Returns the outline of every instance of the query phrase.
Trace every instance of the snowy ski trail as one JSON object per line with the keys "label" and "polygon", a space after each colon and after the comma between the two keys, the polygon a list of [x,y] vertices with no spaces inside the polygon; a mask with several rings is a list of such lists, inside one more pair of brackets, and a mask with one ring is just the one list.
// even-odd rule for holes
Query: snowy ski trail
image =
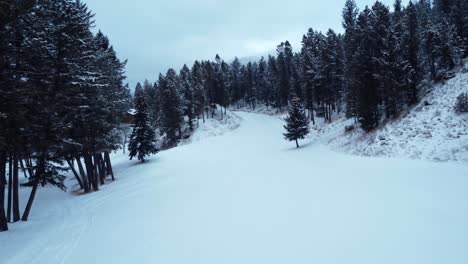
{"label": "snowy ski trail", "polygon": [[0,255],[6,264],[33,263],[55,264],[62,263],[90,263],[237,264],[313,263],[360,264],[468,263],[468,166],[458,163],[437,163],[399,159],[368,158],[339,154],[312,140],[303,141],[301,149],[295,149],[295,143],[283,141],[283,122],[278,118],[259,114],[237,113],[242,119],[240,128],[221,136],[208,138],[158,154],[145,164],[138,164],[119,154],[113,157],[117,182],[102,186],[101,191],[87,195],[73,196],[50,188],[40,189],[30,222],[12,225],[11,233],[0,234]]}

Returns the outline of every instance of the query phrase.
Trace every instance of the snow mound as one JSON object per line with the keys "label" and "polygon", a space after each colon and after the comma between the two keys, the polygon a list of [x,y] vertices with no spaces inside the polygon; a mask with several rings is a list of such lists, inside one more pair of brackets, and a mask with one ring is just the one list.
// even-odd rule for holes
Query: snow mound
{"label": "snow mound", "polygon": [[220,136],[239,127],[241,119],[240,117],[231,111],[227,110],[225,114],[221,115],[219,111],[216,111],[214,118],[205,119],[205,122],[199,121],[199,128],[196,127],[192,135],[187,139],[182,141],[180,145],[185,145],[193,142],[197,142],[207,138]]}
{"label": "snow mound", "polygon": [[388,123],[380,129],[374,132],[366,134],[358,128],[353,132],[345,133],[345,128],[353,124],[358,127],[353,120],[341,118],[330,124],[324,125],[318,125],[314,127],[312,137],[316,137],[336,150],[341,150],[351,154],[366,156],[380,156],[430,160],[435,161],[451,161],[468,162],[468,115],[459,115],[455,113],[454,107],[458,96],[464,92],[468,92],[468,71],[463,70],[452,79],[443,84],[437,84],[433,88],[420,103],[406,115],[397,120]]}

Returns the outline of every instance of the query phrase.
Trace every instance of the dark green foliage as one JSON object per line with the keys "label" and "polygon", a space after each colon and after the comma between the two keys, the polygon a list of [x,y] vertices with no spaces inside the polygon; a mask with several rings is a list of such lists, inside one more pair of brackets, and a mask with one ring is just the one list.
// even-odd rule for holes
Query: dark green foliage
{"label": "dark green foliage", "polygon": [[131,160],[135,157],[137,157],[139,161],[144,162],[146,157],[152,154],[156,154],[158,151],[155,144],[155,133],[153,129],[150,125],[149,117],[148,113],[148,109],[145,96],[143,89],[139,86],[136,90],[135,95],[135,106],[137,112],[135,116],[135,122],[134,126],[133,131],[130,137],[129,148],[129,155]]}
{"label": "dark green foliage", "polygon": [[182,100],[179,91],[179,80],[175,70],[169,69],[166,76],[160,75],[159,81],[160,97],[160,110],[161,108],[160,126],[161,132],[166,135],[165,148],[170,148],[176,146],[181,137],[181,133],[183,118]]}
{"label": "dark green foliage", "polygon": [[[125,62],[120,62],[107,37],[101,31],[94,35],[91,31],[94,16],[83,2],[70,0],[18,1],[4,1],[0,2],[0,154],[13,164],[13,181],[17,183],[17,163],[21,161],[30,161],[29,184],[33,188],[22,219],[27,221],[38,185],[52,184],[62,189],[66,188],[63,182],[64,161],[85,155],[91,155],[104,150],[109,151],[117,148],[116,129],[128,109],[129,95],[128,90],[123,84]],[[17,184],[13,189],[14,221],[19,220]]]}
{"label": "dark green foliage", "polygon": [[291,100],[288,112],[288,116],[285,118],[286,124],[284,127],[287,132],[283,134],[285,139],[291,141],[295,141],[298,148],[299,146],[298,139],[303,139],[310,133],[309,121],[298,97],[294,96]]}

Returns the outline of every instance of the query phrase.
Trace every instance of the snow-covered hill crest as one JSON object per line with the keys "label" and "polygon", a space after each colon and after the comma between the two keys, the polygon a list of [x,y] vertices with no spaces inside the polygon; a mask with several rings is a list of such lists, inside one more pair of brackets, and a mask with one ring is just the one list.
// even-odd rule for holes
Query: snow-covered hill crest
{"label": "snow-covered hill crest", "polygon": [[468,92],[468,63],[464,69],[453,78],[442,84],[436,84],[430,93],[425,96],[418,105],[407,114],[396,120],[388,123],[380,129],[368,134],[363,133],[360,129],[345,134],[345,127],[354,124],[353,120],[342,118],[337,120],[330,124],[315,126],[311,135],[338,150],[353,154],[365,156],[377,156],[422,159],[437,161],[453,161],[468,162],[468,114],[456,114],[454,108],[458,96],[464,92]]}

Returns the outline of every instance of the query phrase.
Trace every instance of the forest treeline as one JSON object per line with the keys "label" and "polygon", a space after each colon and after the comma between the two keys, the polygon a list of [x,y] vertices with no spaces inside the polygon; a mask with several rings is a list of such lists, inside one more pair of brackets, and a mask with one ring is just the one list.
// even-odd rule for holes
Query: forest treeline
{"label": "forest treeline", "polygon": [[[131,105],[130,92],[123,83],[125,62],[119,61],[107,37],[101,31],[95,34],[90,30],[94,27],[93,15],[82,1],[68,0],[0,0],[0,232],[8,229],[7,222],[14,222],[27,219],[37,190],[39,185],[51,184],[65,189],[63,172],[70,167],[84,191],[98,190],[98,186],[104,183],[106,176],[113,174],[108,152],[117,149],[120,141],[118,130],[122,118]],[[23,185],[31,187],[31,194],[24,211],[19,206],[19,176],[24,174],[29,180]]]}
{"label": "forest treeline", "polygon": [[255,108],[259,104],[280,110],[286,109],[292,98],[296,96],[307,110],[309,119],[314,123],[317,117],[330,121],[334,112],[340,112],[356,120],[365,131],[373,130],[386,120],[398,117],[405,110],[417,103],[430,81],[440,81],[451,77],[453,69],[462,63],[462,59],[468,55],[468,0],[427,0],[411,1],[405,6],[398,0],[390,7],[378,1],[360,11],[353,0],[347,0],[342,13],[344,33],[340,34],[332,29],[322,32],[311,29],[303,36],[301,49],[295,53],[288,40],[277,46],[277,55],[244,64],[237,58],[231,62],[224,61],[217,54],[214,61],[196,61],[190,68],[186,65],[178,72],[171,68],[154,83],[146,81],[143,85],[138,84],[137,90],[142,89],[148,106],[148,112],[154,128],[158,128],[169,136],[167,140],[169,146],[175,145],[182,136],[181,126],[193,127],[193,120],[212,116],[217,105],[226,108],[230,106]]}

